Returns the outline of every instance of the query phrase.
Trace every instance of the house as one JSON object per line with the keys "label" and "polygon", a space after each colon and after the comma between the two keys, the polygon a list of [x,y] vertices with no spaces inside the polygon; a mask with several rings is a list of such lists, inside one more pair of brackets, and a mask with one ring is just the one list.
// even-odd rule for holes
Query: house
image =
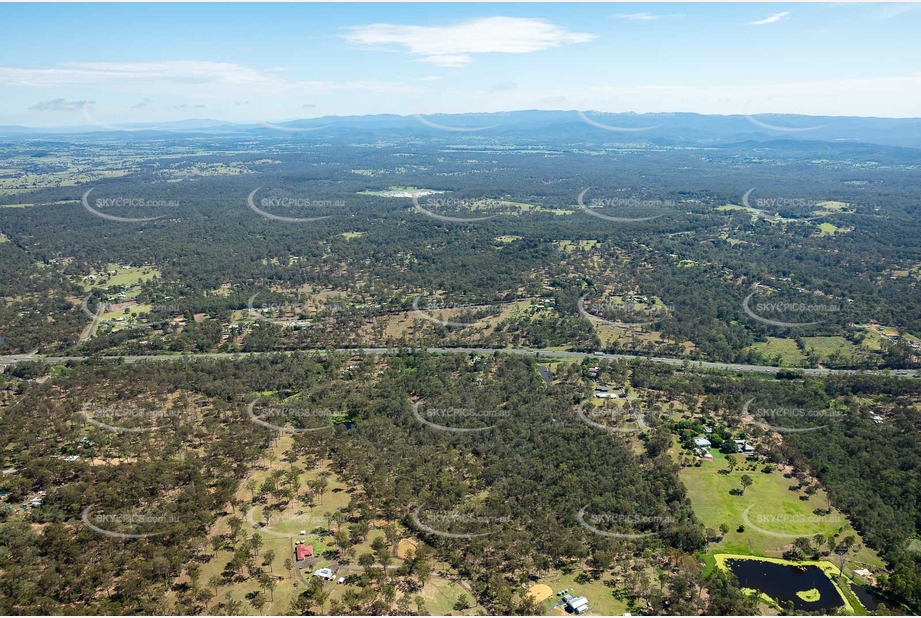
{"label": "house", "polygon": [[295,555],[297,561],[301,561],[313,556],[313,549],[312,545],[307,545],[300,541],[295,545]]}
{"label": "house", "polygon": [[330,580],[334,579],[334,575],[331,569],[325,567],[320,569],[319,569],[313,573],[314,576],[319,577],[323,579]]}
{"label": "house", "polygon": [[695,446],[699,448],[711,448],[711,442],[707,438],[699,437],[695,437],[694,442]]}
{"label": "house", "polygon": [[708,449],[702,448],[696,448],[695,453],[700,457],[706,459],[713,459],[713,456]]}
{"label": "house", "polygon": [[750,453],[754,451],[753,445],[749,442],[745,440],[733,440],[736,445],[737,452],[741,452]]}
{"label": "house", "polygon": [[880,415],[872,414],[871,417],[874,423],[878,424],[882,424],[884,422],[884,418]]}
{"label": "house", "polygon": [[626,393],[622,390],[616,390],[612,391],[606,387],[596,387],[595,392],[595,397],[605,399],[617,399],[623,397]]}
{"label": "house", "polygon": [[567,607],[570,611],[578,615],[589,610],[587,597],[581,596],[572,598],[566,601]]}

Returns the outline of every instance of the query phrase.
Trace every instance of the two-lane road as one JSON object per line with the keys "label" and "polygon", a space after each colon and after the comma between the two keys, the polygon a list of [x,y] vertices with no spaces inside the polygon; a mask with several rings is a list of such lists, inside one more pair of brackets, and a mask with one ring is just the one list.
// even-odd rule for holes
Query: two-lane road
{"label": "two-lane road", "polygon": [[[681,367],[686,365],[693,369],[720,370],[724,371],[773,374],[790,368],[688,360],[679,358],[655,357],[621,354],[613,354],[508,348],[453,348],[432,347],[425,348],[427,352],[439,354],[462,353],[475,353],[485,355],[500,353],[527,355],[549,360],[568,360],[579,361],[588,357],[622,360],[641,360]],[[47,357],[30,355],[0,357],[0,366],[5,366],[28,360],[39,360],[50,363],[60,363],[70,361],[82,361],[90,359],[122,359],[125,363],[172,361],[209,358],[216,359],[244,359],[251,356],[298,353],[324,355],[326,350],[312,350],[239,353],[209,353],[87,357],[83,356]],[[858,370],[814,368],[810,369],[796,369],[806,375],[855,374],[886,375],[915,378],[919,377],[919,370]],[[361,352],[378,355],[396,354],[399,350],[391,348],[346,348],[336,350],[342,353]]]}

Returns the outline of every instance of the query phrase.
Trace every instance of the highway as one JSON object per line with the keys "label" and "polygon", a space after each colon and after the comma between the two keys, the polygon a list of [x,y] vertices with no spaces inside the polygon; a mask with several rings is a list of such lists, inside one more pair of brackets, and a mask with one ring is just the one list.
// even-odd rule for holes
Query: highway
{"label": "highway", "polygon": [[[472,353],[491,355],[497,352],[502,353],[534,356],[548,360],[565,360],[580,361],[586,357],[619,360],[643,360],[680,367],[686,364],[689,368],[738,372],[773,374],[789,368],[767,366],[697,361],[664,357],[649,357],[636,355],[575,352],[513,348],[453,348],[431,347],[424,350],[435,354]],[[201,358],[224,359],[244,359],[248,357],[277,354],[290,354],[295,351],[271,351],[272,352],[170,354],[135,356],[99,356],[93,357],[79,356],[45,357],[36,355],[0,356],[0,367],[30,360],[39,360],[54,364],[73,361],[120,359],[127,363],[143,362],[178,361]],[[806,375],[855,374],[884,375],[914,378],[921,377],[918,370],[854,370],[814,368],[810,369],[796,369]],[[348,348],[336,350],[342,353],[356,353],[361,352],[378,355],[394,354],[399,350],[392,348]],[[296,351],[305,354],[325,355],[325,349]]]}

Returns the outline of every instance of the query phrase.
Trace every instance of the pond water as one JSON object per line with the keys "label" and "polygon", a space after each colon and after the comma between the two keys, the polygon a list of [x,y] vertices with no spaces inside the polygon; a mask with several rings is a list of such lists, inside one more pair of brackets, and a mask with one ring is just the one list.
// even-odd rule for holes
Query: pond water
{"label": "pond water", "polygon": [[[826,574],[818,566],[793,566],[752,559],[727,559],[726,564],[739,580],[741,587],[754,589],[763,592],[779,603],[782,607],[786,607],[788,601],[792,601],[795,610],[815,612],[819,611],[823,612],[843,605],[843,600]],[[819,599],[815,601],[806,601],[795,594],[814,589],[819,592]]]}
{"label": "pond water", "polygon": [[880,605],[884,604],[884,599],[866,588],[852,583],[850,587],[854,593],[867,610],[872,611],[878,609]]}

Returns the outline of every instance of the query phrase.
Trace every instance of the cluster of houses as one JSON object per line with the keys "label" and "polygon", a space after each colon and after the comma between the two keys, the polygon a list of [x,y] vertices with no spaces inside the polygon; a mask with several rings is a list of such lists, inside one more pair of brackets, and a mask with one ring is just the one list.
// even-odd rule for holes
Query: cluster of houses
{"label": "cluster of houses", "polygon": [[594,396],[597,398],[606,399],[620,399],[625,397],[625,391],[622,389],[615,389],[613,390],[608,387],[600,386],[595,388]]}
{"label": "cluster of houses", "polygon": [[[707,438],[703,437],[697,437],[693,439],[695,455],[705,459],[713,459],[712,455],[709,450],[712,445],[711,441]],[[749,440],[742,439],[731,440],[735,446],[735,452],[749,455],[754,453],[754,447]]]}
{"label": "cluster of houses", "polygon": [[699,457],[707,459],[712,459],[713,457],[709,450],[711,443],[707,438],[699,437],[694,438],[695,452]]}
{"label": "cluster of houses", "polygon": [[[296,541],[294,551],[296,560],[299,562],[303,561],[314,556],[314,550],[312,545],[308,545],[303,541]],[[322,567],[313,572],[313,576],[326,581],[332,581],[336,579],[336,574],[330,567]],[[340,584],[345,583],[345,577],[339,577],[337,583]],[[305,535],[306,531],[301,531],[301,535]]]}

